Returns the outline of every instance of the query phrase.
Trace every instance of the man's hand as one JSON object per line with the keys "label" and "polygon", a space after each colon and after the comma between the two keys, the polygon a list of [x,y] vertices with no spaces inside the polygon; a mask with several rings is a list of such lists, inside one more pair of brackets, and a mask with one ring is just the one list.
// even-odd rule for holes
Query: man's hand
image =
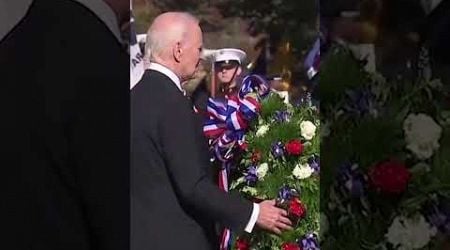
{"label": "man's hand", "polygon": [[259,203],[260,209],[259,215],[256,224],[261,228],[279,235],[284,230],[292,230],[292,223],[287,217],[287,213],[286,211],[275,206],[275,200],[267,200]]}

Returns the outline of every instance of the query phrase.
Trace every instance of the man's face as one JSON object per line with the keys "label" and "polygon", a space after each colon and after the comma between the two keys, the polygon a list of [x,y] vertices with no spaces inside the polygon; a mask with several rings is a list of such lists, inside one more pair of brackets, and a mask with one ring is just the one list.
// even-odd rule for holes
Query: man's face
{"label": "man's face", "polygon": [[194,75],[198,68],[200,63],[200,57],[203,45],[202,32],[199,26],[195,25],[192,29],[192,31],[187,39],[186,37],[185,43],[183,47],[182,64],[182,72],[184,79],[182,80],[186,80],[190,78]]}
{"label": "man's face", "polygon": [[234,81],[234,77],[240,75],[241,71],[241,69],[238,63],[233,61],[227,64],[223,63],[219,63],[221,62],[215,64],[215,68],[216,76],[220,83],[230,83],[233,79]]}

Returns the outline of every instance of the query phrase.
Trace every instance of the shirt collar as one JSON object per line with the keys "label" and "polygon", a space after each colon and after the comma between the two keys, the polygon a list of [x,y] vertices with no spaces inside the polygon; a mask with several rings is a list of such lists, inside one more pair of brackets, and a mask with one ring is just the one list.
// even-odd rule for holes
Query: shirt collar
{"label": "shirt collar", "polygon": [[120,43],[122,43],[122,40],[118,22],[116,15],[110,6],[102,0],[71,0],[77,2],[83,5],[94,13],[109,29]]}
{"label": "shirt collar", "polygon": [[160,72],[170,78],[172,81],[177,87],[181,92],[185,93],[183,89],[182,90],[180,80],[178,77],[173,71],[166,67],[160,64],[152,62],[152,63],[149,64],[148,69],[149,69]]}

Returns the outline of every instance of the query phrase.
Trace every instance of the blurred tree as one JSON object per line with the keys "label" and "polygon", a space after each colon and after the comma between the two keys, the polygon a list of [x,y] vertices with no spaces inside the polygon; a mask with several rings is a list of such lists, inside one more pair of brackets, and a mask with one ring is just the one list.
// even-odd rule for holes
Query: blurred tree
{"label": "blurred tree", "polygon": [[[234,47],[240,48],[247,52],[246,65],[251,72],[262,74],[281,74],[283,66],[288,71],[294,85],[300,85],[299,76],[304,76],[304,70],[302,66],[304,58],[318,36],[319,15],[318,10],[318,0],[269,0],[265,1],[251,0],[133,0],[142,4],[134,4],[134,13],[136,17],[138,33],[144,33],[153,18],[162,12],[178,10],[190,12],[200,19],[200,24],[204,33],[204,47],[209,48]],[[283,52],[286,43],[289,43],[289,55]],[[286,61],[286,56],[290,58],[289,65],[280,65]]]}
{"label": "blurred tree", "polygon": [[238,16],[251,20],[251,24],[249,27],[249,32],[263,32],[270,35],[270,43],[272,46],[272,51],[276,49],[282,41],[290,41],[292,48],[292,52],[297,59],[303,58],[307,50],[310,48],[318,34],[317,22],[318,16],[318,2],[315,0],[271,0],[267,1],[251,0],[215,0],[216,3],[223,12],[224,16]]}

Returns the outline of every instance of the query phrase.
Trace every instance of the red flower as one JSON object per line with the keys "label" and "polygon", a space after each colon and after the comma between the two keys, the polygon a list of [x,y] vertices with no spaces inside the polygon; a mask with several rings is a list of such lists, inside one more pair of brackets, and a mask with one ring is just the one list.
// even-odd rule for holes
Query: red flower
{"label": "red flower", "polygon": [[303,218],[306,214],[306,209],[305,207],[298,198],[295,198],[290,201],[289,206],[288,213],[298,218]]}
{"label": "red flower", "polygon": [[283,243],[281,246],[282,250],[302,250],[298,244],[294,243]]}
{"label": "red flower", "polygon": [[240,149],[244,151],[247,151],[248,147],[248,146],[247,142],[242,142],[244,143],[239,144]]}
{"label": "red flower", "polygon": [[252,162],[255,163],[259,162],[261,160],[262,154],[259,150],[256,150],[252,153],[251,158]]}
{"label": "red flower", "polygon": [[250,244],[244,239],[240,239],[240,238],[236,240],[236,248],[239,250],[249,250],[250,246]]}
{"label": "red flower", "polygon": [[288,153],[288,154],[296,156],[300,155],[303,151],[304,149],[304,145],[297,139],[296,139],[289,141],[285,146],[285,148]]}
{"label": "red flower", "polygon": [[406,188],[411,177],[411,174],[404,164],[398,161],[394,160],[390,160],[381,163],[373,167],[369,171],[369,175],[370,181],[373,187],[379,191],[388,194],[400,194],[404,192]]}

